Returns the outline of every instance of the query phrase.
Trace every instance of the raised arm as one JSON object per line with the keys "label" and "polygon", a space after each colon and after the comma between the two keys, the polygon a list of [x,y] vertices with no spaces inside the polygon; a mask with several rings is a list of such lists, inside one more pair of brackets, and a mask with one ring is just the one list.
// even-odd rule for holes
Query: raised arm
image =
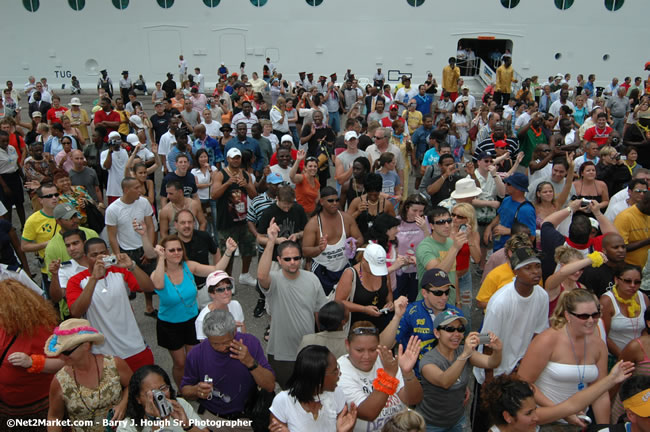
{"label": "raised arm", "polygon": [[271,281],[270,274],[273,254],[275,245],[275,241],[279,232],[279,228],[275,222],[274,217],[270,223],[267,233],[268,240],[263,253],[258,264],[257,276],[260,287],[265,290],[269,290]]}
{"label": "raised arm", "polygon": [[298,174],[298,170],[301,161],[305,159],[307,153],[303,150],[299,150],[297,154],[296,160],[292,166],[290,173],[290,180],[295,184],[299,184],[303,182],[304,176],[303,174]]}

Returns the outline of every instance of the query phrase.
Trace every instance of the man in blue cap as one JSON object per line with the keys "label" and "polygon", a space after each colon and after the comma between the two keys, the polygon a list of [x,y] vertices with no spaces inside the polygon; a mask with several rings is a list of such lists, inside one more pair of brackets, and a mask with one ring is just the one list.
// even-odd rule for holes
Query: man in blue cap
{"label": "man in blue cap", "polygon": [[515,172],[505,180],[506,188],[506,197],[501,204],[497,211],[497,217],[489,224],[484,233],[484,242],[488,244],[491,239],[494,243],[494,251],[501,249],[510,236],[510,229],[515,221],[519,222],[529,227],[531,233],[536,233],[536,214],[534,206],[530,201],[527,201],[525,196],[529,185],[528,177],[524,174]]}

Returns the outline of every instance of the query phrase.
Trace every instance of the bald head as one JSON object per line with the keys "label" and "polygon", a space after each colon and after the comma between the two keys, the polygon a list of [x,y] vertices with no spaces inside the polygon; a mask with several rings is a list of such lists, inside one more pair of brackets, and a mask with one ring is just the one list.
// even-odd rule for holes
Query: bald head
{"label": "bald head", "polygon": [[78,150],[79,149],[75,149],[71,151],[71,157],[73,164],[73,169],[76,171],[82,171],[84,166],[85,166],[86,161],[82,151]]}
{"label": "bald head", "polygon": [[206,134],[206,129],[204,125],[203,124],[199,124],[194,127],[193,131],[196,137],[200,139],[204,139]]}
{"label": "bald head", "polygon": [[615,263],[621,263],[625,260],[626,254],[626,247],[624,239],[619,234],[615,233],[609,233],[604,236],[603,241],[603,252],[607,255],[608,262]]}

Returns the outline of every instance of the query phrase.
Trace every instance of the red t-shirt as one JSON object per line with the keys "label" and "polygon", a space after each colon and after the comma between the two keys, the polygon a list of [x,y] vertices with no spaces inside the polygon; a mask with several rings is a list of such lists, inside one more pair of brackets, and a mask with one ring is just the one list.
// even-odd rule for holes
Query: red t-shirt
{"label": "red t-shirt", "polygon": [[585,142],[589,141],[596,142],[599,147],[605,145],[607,141],[610,134],[613,130],[610,126],[606,126],[605,129],[600,129],[596,127],[598,126],[593,126],[586,131],[583,139]]}
{"label": "red t-shirt", "polygon": [[[271,157],[269,164],[269,166],[273,166],[278,164],[277,156],[277,152],[275,152]],[[290,149],[291,153],[292,163],[296,161],[297,155],[297,150],[294,149]],[[304,159],[300,164],[299,167],[301,172],[304,168]]]}
{"label": "red t-shirt", "polygon": [[[131,292],[139,292],[139,285],[134,275],[126,269],[119,267],[111,266],[106,269],[106,274],[104,277],[111,286],[126,282]],[[79,297],[83,291],[81,284],[85,279],[89,278],[91,274],[90,270],[86,269],[69,279],[66,290],[66,299],[69,306],[73,305]]]}
{"label": "red t-shirt", "polygon": [[10,145],[15,148],[20,160],[21,159],[21,155],[25,154],[26,149],[24,140],[22,137],[18,136],[19,140],[18,142],[17,137],[15,133],[12,134],[10,134],[9,139],[9,145]]}
{"label": "red t-shirt", "polygon": [[61,119],[63,115],[68,109],[64,107],[61,107],[57,108],[50,108],[48,111],[46,116],[48,121],[49,121],[53,123],[61,123]]}
{"label": "red t-shirt", "polygon": [[[107,114],[104,110],[100,110],[95,113],[94,118],[94,125],[104,121],[117,122],[119,123],[121,120],[121,116],[117,111],[113,110],[108,113]],[[108,140],[108,133],[113,131],[117,131],[117,128],[113,128],[109,127],[110,128],[106,128],[108,132],[104,140],[106,143]]]}
{"label": "red t-shirt", "polygon": [[404,123],[402,124],[406,124],[405,120],[400,116],[399,115],[396,119],[392,119],[388,116],[381,119],[381,121],[382,127],[387,128],[391,128],[394,120],[400,120]]}

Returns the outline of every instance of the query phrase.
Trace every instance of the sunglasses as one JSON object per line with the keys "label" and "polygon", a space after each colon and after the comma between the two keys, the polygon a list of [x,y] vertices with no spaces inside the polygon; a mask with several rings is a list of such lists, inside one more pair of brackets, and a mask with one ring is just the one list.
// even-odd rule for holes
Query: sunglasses
{"label": "sunglasses", "polygon": [[600,318],[601,314],[600,310],[596,312],[591,314],[584,313],[580,314],[577,314],[569,311],[570,314],[581,320],[587,320],[590,318],[597,320]]}
{"label": "sunglasses", "polygon": [[628,284],[633,285],[640,285],[642,281],[637,279],[632,279],[622,278],[618,278]]}
{"label": "sunglasses", "polygon": [[548,152],[551,152],[551,150],[549,149],[545,149],[543,150],[540,151],[546,153]]}
{"label": "sunglasses", "polygon": [[338,199],[336,198],[332,198],[328,199],[323,199],[327,202],[330,203],[334,203],[338,202]]}
{"label": "sunglasses", "polygon": [[379,333],[378,329],[375,327],[358,327],[351,330],[350,333],[354,335],[378,335]]}
{"label": "sunglasses", "polygon": [[223,286],[215,288],[214,291],[216,293],[224,293],[227,289],[227,291],[231,291],[233,290],[233,286],[232,284],[228,284]]}
{"label": "sunglasses", "polygon": [[302,256],[297,256],[293,257],[282,257],[282,260],[286,262],[296,261],[300,261],[302,258]]}
{"label": "sunglasses", "polygon": [[184,250],[181,248],[175,248],[173,249],[166,249],[166,251],[172,253],[181,252]]}
{"label": "sunglasses", "polygon": [[43,195],[39,198],[44,198],[46,199],[55,197],[59,197],[61,195],[58,193],[54,193],[50,194]]}
{"label": "sunglasses", "polygon": [[70,350],[62,351],[61,352],[62,355],[69,356],[77,349],[82,345],[80,344],[71,349]]}
{"label": "sunglasses", "polygon": [[454,213],[451,214],[452,218],[467,219],[467,217],[465,217],[465,216]]}
{"label": "sunglasses", "polygon": [[318,160],[316,157],[312,156],[305,158],[305,162],[315,161],[319,161]]}
{"label": "sunglasses", "polygon": [[451,224],[453,220],[452,218],[448,218],[448,219],[439,220],[435,221],[434,222],[435,225],[440,225]]}
{"label": "sunglasses", "polygon": [[374,136],[374,139],[382,139],[385,137],[383,136]]}
{"label": "sunglasses", "polygon": [[633,192],[638,193],[646,193],[647,191],[648,190],[634,189]]}
{"label": "sunglasses", "polygon": [[460,327],[447,326],[441,327],[443,326],[440,326],[436,329],[440,330],[438,331],[442,330],[446,332],[453,333],[454,331],[460,333],[464,333],[466,329],[464,328],[466,327],[461,325]]}
{"label": "sunglasses", "polygon": [[427,291],[433,295],[437,297],[443,296],[449,296],[450,290],[451,289],[443,290],[434,290],[428,289]]}

